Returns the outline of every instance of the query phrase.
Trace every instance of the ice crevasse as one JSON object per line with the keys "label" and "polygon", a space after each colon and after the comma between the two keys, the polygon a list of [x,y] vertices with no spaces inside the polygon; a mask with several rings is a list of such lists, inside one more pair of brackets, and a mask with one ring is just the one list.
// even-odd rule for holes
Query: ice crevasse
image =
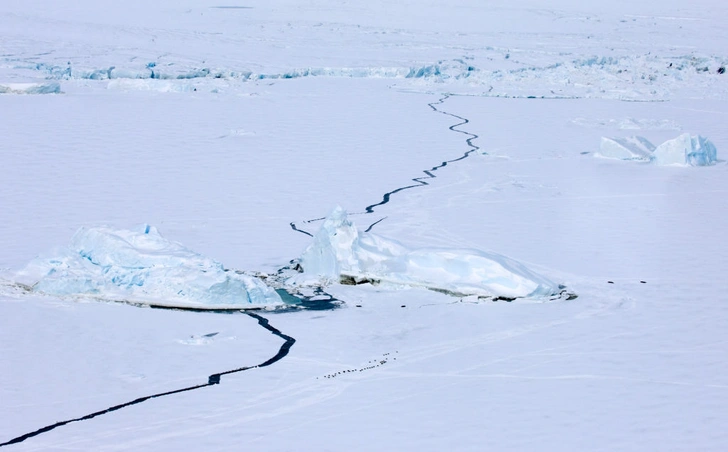
{"label": "ice crevasse", "polygon": [[520,298],[524,297],[535,298],[548,297],[558,294],[563,287],[530,270],[517,261],[498,254],[475,250],[427,248],[410,250],[397,242],[372,233],[360,232],[348,218],[347,213],[338,206],[328,217],[314,237],[313,243],[304,251],[300,261],[303,273],[292,278],[290,284],[306,285],[319,283],[323,280],[338,281],[345,279],[356,281],[371,281],[422,287],[462,295],[476,295],[484,297]]}
{"label": "ice crevasse", "polygon": [[82,228],[76,232],[68,246],[61,249],[53,257],[39,257],[32,261],[16,275],[16,281],[31,287],[34,292],[58,296],[85,296],[118,301],[125,301],[174,307],[213,308],[230,308],[283,303],[278,293],[257,278],[227,270],[219,262],[191,251],[179,243],[167,240],[152,226],[142,225],[131,230],[117,230],[106,228]]}

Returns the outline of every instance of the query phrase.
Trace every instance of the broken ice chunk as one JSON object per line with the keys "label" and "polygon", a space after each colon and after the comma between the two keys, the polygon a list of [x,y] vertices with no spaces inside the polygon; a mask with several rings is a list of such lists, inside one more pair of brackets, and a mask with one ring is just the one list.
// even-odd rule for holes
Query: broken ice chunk
{"label": "broken ice chunk", "polygon": [[699,135],[692,135],[685,133],[674,139],[666,141],[655,149],[654,154],[654,164],[663,165],[705,166],[714,164],[717,159],[717,151],[714,145],[707,139]]}
{"label": "broken ice chunk", "polygon": [[625,160],[649,161],[653,158],[652,154],[656,147],[645,138],[640,136],[634,136],[630,137],[617,138],[601,137],[600,151],[594,155],[605,158]]}
{"label": "broken ice chunk", "polygon": [[218,262],[188,249],[179,243],[167,240],[153,226],[143,225],[133,230],[116,230],[108,228],[81,228],[74,236],[69,245],[50,258],[37,258],[16,275],[16,280],[29,286],[36,292],[58,296],[90,296],[101,299],[174,307],[191,307],[204,309],[243,308],[253,305],[281,304],[282,300],[275,290],[269,287],[257,278],[235,272],[229,272]]}
{"label": "broken ice chunk", "polygon": [[337,207],[326,220],[301,258],[302,273],[291,278],[288,283],[300,285],[316,284],[343,280],[354,284],[367,281],[386,282],[398,285],[417,286],[461,296],[468,295],[497,298],[544,298],[559,294],[563,287],[532,271],[513,259],[494,253],[476,250],[429,248],[411,250],[393,240],[382,237],[376,234],[359,231],[349,219],[343,208]]}

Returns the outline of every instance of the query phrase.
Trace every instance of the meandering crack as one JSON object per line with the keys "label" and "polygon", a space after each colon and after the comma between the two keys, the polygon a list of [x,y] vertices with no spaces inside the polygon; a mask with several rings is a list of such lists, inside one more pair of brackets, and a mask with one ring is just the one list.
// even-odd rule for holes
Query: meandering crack
{"label": "meandering crack", "polygon": [[424,176],[412,179],[416,184],[401,187],[384,194],[382,200],[378,203],[365,207],[365,213],[374,213],[374,208],[388,203],[392,195],[408,189],[429,185],[425,180],[436,178],[434,172],[446,166],[451,163],[457,162],[465,159],[480,148],[471,142],[479,137],[477,135],[457,128],[470,122],[468,119],[443,110],[438,109],[435,105],[440,105],[451,96],[448,94],[437,101],[428,104],[433,111],[461,120],[457,123],[452,125],[447,129],[467,136],[466,143],[470,149],[461,156],[455,159],[444,161],[442,163],[427,170],[423,170]]}
{"label": "meandering crack", "polygon": [[[481,148],[472,142],[480,136],[459,128],[471,122],[467,118],[454,114],[438,108],[437,105],[441,105],[452,95],[446,94],[436,102],[429,103],[428,106],[435,112],[455,118],[458,122],[448,127],[449,130],[467,136],[465,141],[469,149],[460,157],[450,160],[444,161],[438,165],[426,170],[422,170],[425,176],[418,177],[411,179],[415,183],[394,189],[394,190],[384,193],[380,202],[367,206],[364,212],[350,214],[350,215],[367,214],[374,213],[374,209],[385,204],[389,203],[392,196],[400,192],[414,188],[425,186],[430,184],[426,180],[437,178],[434,172],[451,164],[465,159]],[[312,233],[298,227],[294,221],[289,224],[293,230],[313,237]],[[365,232],[370,232],[374,226],[382,221],[387,217],[383,217],[368,226]],[[303,223],[309,223],[322,220],[325,218],[316,218],[318,219],[307,220]]]}
{"label": "meandering crack", "polygon": [[269,366],[280,360],[286,356],[295,342],[295,339],[283,333],[279,330],[271,325],[267,319],[257,314],[250,312],[244,312],[249,316],[256,319],[259,325],[284,340],[277,353],[272,357],[260,364],[251,366],[246,366],[223,372],[211,374],[208,378],[207,383],[156,394],[138,398],[131,401],[117,405],[77,418],[58,422],[54,424],[46,426],[32,432],[14,438],[6,442],[0,443],[0,447],[16,444],[70,423],[87,420],[156,398],[168,396],[219,384],[222,376],[257,368]]}

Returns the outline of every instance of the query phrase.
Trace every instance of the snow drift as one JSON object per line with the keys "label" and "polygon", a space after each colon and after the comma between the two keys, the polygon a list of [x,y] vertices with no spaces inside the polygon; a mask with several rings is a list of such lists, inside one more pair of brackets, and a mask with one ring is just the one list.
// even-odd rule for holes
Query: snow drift
{"label": "snow drift", "polygon": [[114,230],[106,228],[81,228],[73,237],[70,244],[55,256],[48,258],[37,258],[17,274],[17,281],[32,287],[32,291],[57,296],[90,296],[106,299],[176,307],[219,308],[230,308],[283,303],[277,292],[256,278],[225,270],[219,262],[196,253],[175,242],[165,240],[154,227],[143,225],[132,230]]}
{"label": "snow drift", "polygon": [[342,208],[337,207],[326,220],[314,237],[314,241],[303,253],[300,263],[304,273],[291,279],[290,283],[302,285],[319,283],[323,280],[355,283],[364,282],[383,282],[422,287],[460,295],[475,295],[494,298],[547,297],[561,293],[561,286],[531,271],[521,264],[502,255],[475,250],[441,249],[431,248],[411,250],[396,242],[372,233],[358,231]]}
{"label": "snow drift", "polygon": [[625,160],[651,162],[658,165],[705,166],[714,164],[717,160],[717,151],[713,143],[701,136],[685,133],[674,139],[668,140],[656,147],[645,138],[640,136],[636,136],[620,138],[612,138],[602,137],[599,152],[595,153],[596,157]]}

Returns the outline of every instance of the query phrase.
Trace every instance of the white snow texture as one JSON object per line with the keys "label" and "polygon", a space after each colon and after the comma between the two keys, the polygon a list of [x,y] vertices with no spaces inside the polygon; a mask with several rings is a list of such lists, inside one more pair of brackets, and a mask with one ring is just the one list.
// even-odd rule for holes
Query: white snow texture
{"label": "white snow texture", "polygon": [[475,295],[485,297],[519,298],[523,297],[540,298],[557,294],[560,290],[557,284],[531,271],[521,264],[502,255],[475,250],[425,248],[410,250],[397,242],[372,233],[360,232],[348,218],[346,212],[340,207],[336,207],[315,235],[314,241],[304,252],[301,259],[304,274],[293,278],[293,283],[306,284],[322,279],[337,280],[342,276],[352,278],[356,281],[376,281],[422,287],[463,295]]}
{"label": "white snow texture", "polygon": [[81,228],[73,237],[69,246],[50,258],[37,258],[17,274],[17,281],[32,287],[35,292],[58,296],[91,296],[105,299],[147,303],[159,305],[198,307],[231,307],[283,303],[275,291],[256,278],[225,270],[219,262],[196,253],[175,242],[164,239],[155,227],[142,225],[132,230],[114,230],[106,228]]}

